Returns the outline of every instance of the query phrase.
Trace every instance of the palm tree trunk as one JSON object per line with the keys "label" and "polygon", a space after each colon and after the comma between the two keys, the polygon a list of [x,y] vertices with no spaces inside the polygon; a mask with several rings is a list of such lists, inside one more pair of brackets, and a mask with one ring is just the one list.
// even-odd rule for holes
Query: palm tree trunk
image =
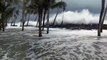
{"label": "palm tree trunk", "polygon": [[[102,0],[102,6],[100,15],[100,19],[99,22],[101,22],[102,16],[104,12],[105,7],[104,9],[105,5],[105,0]],[[102,33],[102,29],[101,27],[101,31]]]}
{"label": "palm tree trunk", "polygon": [[24,23],[25,22],[27,21],[27,13],[25,13]]}
{"label": "palm tree trunk", "polygon": [[0,21],[0,31],[1,29],[1,24],[2,26],[1,22],[1,18]]}
{"label": "palm tree trunk", "polygon": [[38,14],[34,20],[35,21],[37,21],[38,17]]}
{"label": "palm tree trunk", "polygon": [[1,30],[1,23],[0,25],[0,32]]}
{"label": "palm tree trunk", "polygon": [[47,35],[49,32],[49,10],[48,8],[47,15]]}
{"label": "palm tree trunk", "polygon": [[4,13],[2,13],[2,16],[1,25],[2,23],[1,28],[2,26],[2,31],[5,31],[5,20]]}
{"label": "palm tree trunk", "polygon": [[35,19],[36,23],[36,27],[38,27],[39,23],[38,17],[39,18],[37,15]]}
{"label": "palm tree trunk", "polygon": [[43,29],[41,30],[44,30],[45,22],[46,13],[47,13],[46,9],[45,9],[43,17],[43,27],[42,25]]}
{"label": "palm tree trunk", "polygon": [[59,13],[59,7],[56,14],[56,15],[53,21],[53,24],[52,24],[54,27],[56,20],[56,19]]}
{"label": "palm tree trunk", "polygon": [[16,26],[15,22],[17,21],[14,21],[13,24],[13,26]]}
{"label": "palm tree trunk", "polygon": [[13,26],[17,25],[15,24],[16,20],[16,17],[14,17]]}
{"label": "palm tree trunk", "polygon": [[1,25],[0,27],[0,32],[1,30]]}
{"label": "palm tree trunk", "polygon": [[24,31],[24,22],[22,22],[22,31]]}
{"label": "palm tree trunk", "polygon": [[23,0],[23,6],[22,17],[22,31],[24,31],[24,27],[25,19],[25,0]]}
{"label": "palm tree trunk", "polygon": [[98,34],[98,36],[101,36],[101,31],[103,27],[104,18],[105,18],[107,11],[107,6],[105,10],[104,8],[104,10],[101,21],[99,23]]}
{"label": "palm tree trunk", "polygon": [[63,21],[62,19],[61,26],[63,26]]}
{"label": "palm tree trunk", "polygon": [[22,17],[22,31],[24,31],[24,22],[25,24],[24,20],[24,17],[25,15],[23,10]]}
{"label": "palm tree trunk", "polygon": [[40,9],[38,9],[39,13],[38,16],[39,14],[38,22],[39,20],[39,37],[42,37],[42,28],[41,30],[42,26],[42,10]]}
{"label": "palm tree trunk", "polygon": [[[61,26],[63,26],[63,25],[64,21],[63,23],[64,17],[64,9],[62,12],[62,19]],[[63,0],[61,0],[61,1],[62,1]]]}
{"label": "palm tree trunk", "polygon": [[102,0],[102,5],[100,15],[98,27],[98,36],[100,36],[102,31],[99,29],[103,29],[101,27],[101,23],[104,11],[105,0]]}
{"label": "palm tree trunk", "polygon": [[13,22],[11,22],[11,26],[15,26],[16,24],[15,25],[16,20],[15,17]]}
{"label": "palm tree trunk", "polygon": [[22,24],[22,31],[24,31],[25,23],[27,18],[27,14],[24,13],[24,18]]}
{"label": "palm tree trunk", "polygon": [[5,31],[5,24],[4,19],[2,19],[1,24],[2,31]]}
{"label": "palm tree trunk", "polygon": [[3,31],[5,31],[5,23],[3,21],[2,26]]}
{"label": "palm tree trunk", "polygon": [[101,9],[99,22],[98,29],[98,36],[101,36],[102,29],[101,25],[102,17],[105,17],[103,16],[104,10],[105,0],[102,0],[102,5]]}
{"label": "palm tree trunk", "polygon": [[36,26],[37,28],[39,24],[39,20],[37,20]]}
{"label": "palm tree trunk", "polygon": [[29,13],[28,16],[27,25],[25,26],[28,26],[29,25],[30,15]]}

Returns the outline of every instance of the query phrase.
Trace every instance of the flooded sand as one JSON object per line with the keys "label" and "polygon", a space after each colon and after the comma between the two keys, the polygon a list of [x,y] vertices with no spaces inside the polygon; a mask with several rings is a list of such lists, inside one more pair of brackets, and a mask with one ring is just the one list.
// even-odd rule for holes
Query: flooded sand
{"label": "flooded sand", "polygon": [[97,37],[97,31],[95,30],[75,30],[59,29],[53,29],[55,28],[50,29],[50,33],[48,34],[47,35],[45,30],[43,36],[44,37],[39,38],[38,35],[37,29],[33,28],[26,28],[26,30],[22,32],[20,28],[9,28],[4,32],[0,32],[0,60],[106,60],[107,58],[107,32],[105,29],[104,32],[102,35],[102,37]]}

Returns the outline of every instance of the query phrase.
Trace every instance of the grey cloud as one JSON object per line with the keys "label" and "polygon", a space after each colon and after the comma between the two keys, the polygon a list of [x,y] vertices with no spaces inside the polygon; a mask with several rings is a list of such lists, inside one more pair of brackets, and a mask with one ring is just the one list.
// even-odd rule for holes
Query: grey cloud
{"label": "grey cloud", "polygon": [[62,0],[65,1],[67,4],[67,8],[65,9],[70,10],[74,10],[72,11],[77,10],[88,9],[92,12],[95,13],[99,13],[101,9],[101,0]]}

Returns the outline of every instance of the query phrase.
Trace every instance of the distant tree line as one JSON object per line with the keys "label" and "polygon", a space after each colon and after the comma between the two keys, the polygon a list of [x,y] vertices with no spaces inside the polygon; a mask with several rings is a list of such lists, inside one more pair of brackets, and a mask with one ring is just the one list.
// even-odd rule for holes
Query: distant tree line
{"label": "distant tree line", "polygon": [[98,29],[98,24],[75,24],[71,23],[67,23],[65,24],[58,24],[54,25],[50,24],[50,27],[53,28],[61,28],[74,29],[85,29],[89,30],[94,29]]}

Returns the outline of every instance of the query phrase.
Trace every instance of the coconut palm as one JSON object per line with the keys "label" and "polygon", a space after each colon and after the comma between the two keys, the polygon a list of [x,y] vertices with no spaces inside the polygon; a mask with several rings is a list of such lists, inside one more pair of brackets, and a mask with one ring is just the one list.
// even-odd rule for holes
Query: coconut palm
{"label": "coconut palm", "polygon": [[[63,8],[65,11],[66,3],[61,0],[62,1],[57,2],[54,0],[54,2],[53,0],[48,8],[50,9],[57,8],[58,8],[58,10],[55,17],[54,21],[55,21],[59,12],[59,8]],[[49,33],[49,23],[48,21],[47,23],[47,33]],[[48,20],[48,19],[47,17],[47,22]]]}
{"label": "coconut palm", "polygon": [[[43,27],[44,28],[44,22],[45,22],[45,19],[47,15],[47,22],[46,25],[47,25],[47,33],[49,33],[49,12],[51,8],[56,8],[59,5],[59,6],[62,6],[60,5],[62,2],[56,2],[56,0],[32,0],[32,3],[31,6],[34,9],[37,10],[38,13],[38,21],[39,21],[39,37],[41,37],[42,36],[42,29],[41,28]],[[43,24],[42,24],[43,21]],[[43,26],[42,26],[43,25]]]}
{"label": "coconut palm", "polygon": [[60,2],[56,4],[58,5],[55,5],[59,7],[56,9],[58,9],[54,19],[53,22],[52,26],[53,25],[54,27],[56,19],[59,13],[59,9],[63,9],[64,12],[66,5],[66,3],[64,1],[63,3],[62,0],[61,0],[61,2]]}
{"label": "coconut palm", "polygon": [[0,25],[0,30],[1,28],[4,32],[5,31],[5,27],[7,23],[7,22],[12,15],[13,13],[14,8],[13,8],[9,2],[11,1],[8,1],[0,0],[0,10],[1,14]]}
{"label": "coconut palm", "polygon": [[27,22],[26,26],[28,26],[30,19],[30,15],[33,14],[37,14],[37,11],[33,9],[31,9],[33,8],[29,5],[32,4],[30,0],[23,0],[23,8],[22,8],[24,11],[23,10],[24,14],[21,14],[25,16],[21,16],[25,19],[22,19],[23,24],[22,22],[22,30],[24,30],[24,25],[27,20]]}
{"label": "coconut palm", "polygon": [[24,17],[25,19],[25,0],[22,0],[23,4],[22,13],[22,17],[21,21],[22,25],[22,31],[24,31],[24,26],[25,22]]}
{"label": "coconut palm", "polygon": [[22,1],[18,0],[10,0],[9,4],[10,2],[11,4],[11,5],[14,9],[12,18],[13,18],[12,22],[11,23],[12,26],[15,26],[15,24],[18,14],[19,16],[19,11],[21,8],[20,2]]}
{"label": "coconut palm", "polygon": [[5,8],[5,7],[2,0],[0,0],[0,16],[1,14],[0,23],[0,31],[2,28],[4,32],[4,27],[3,29],[4,25],[3,20],[2,21],[3,17],[3,12]]}
{"label": "coconut palm", "polygon": [[[47,1],[49,0],[45,1],[44,10],[43,23],[43,31],[44,29],[45,16],[47,13],[47,25],[46,23],[47,27],[47,33],[49,33],[49,10],[55,8],[63,8],[64,9],[66,5],[65,2],[59,1],[61,2],[57,2],[54,0],[49,1],[51,2]],[[49,4],[50,3],[50,6]],[[47,4],[48,4],[48,5],[47,6]],[[57,15],[56,14],[56,16],[57,16]]]}
{"label": "coconut palm", "polygon": [[43,29],[41,30],[44,30],[45,22],[46,14],[48,13],[46,9],[44,9],[43,14],[44,14],[43,17],[43,24],[42,25]]}
{"label": "coconut palm", "polygon": [[26,21],[27,21],[26,27],[27,26],[29,26],[30,14],[28,14],[28,17]]}
{"label": "coconut palm", "polygon": [[102,31],[102,27],[103,23],[102,18],[104,18],[103,13],[104,15],[105,5],[105,0],[102,0],[102,5],[100,15],[99,23],[98,32],[98,36],[102,35],[100,34]]}
{"label": "coconut palm", "polygon": [[[45,1],[43,0],[32,0],[32,3],[31,8],[36,10],[38,12],[38,16],[39,28],[39,37],[43,36],[42,35],[42,28],[41,30],[42,24],[43,13],[45,2],[44,4]],[[47,2],[47,0],[46,1]]]}
{"label": "coconut palm", "polygon": [[[28,6],[27,5],[26,10],[27,20],[26,18],[27,23],[26,26],[30,25],[29,24],[31,14],[36,14],[38,13],[34,10],[30,9],[32,7]],[[35,18],[34,22],[36,20]]]}
{"label": "coconut palm", "polygon": [[1,0],[0,1],[0,31],[2,27],[2,22],[1,18],[2,12],[4,7],[1,1]]}
{"label": "coconut palm", "polygon": [[[13,16],[16,11],[18,11],[18,8],[16,3],[20,0],[0,0],[0,11],[1,15],[0,24],[0,28],[4,31],[5,30],[5,26],[6,26],[9,19]],[[13,1],[14,1],[14,2],[13,3]]]}

